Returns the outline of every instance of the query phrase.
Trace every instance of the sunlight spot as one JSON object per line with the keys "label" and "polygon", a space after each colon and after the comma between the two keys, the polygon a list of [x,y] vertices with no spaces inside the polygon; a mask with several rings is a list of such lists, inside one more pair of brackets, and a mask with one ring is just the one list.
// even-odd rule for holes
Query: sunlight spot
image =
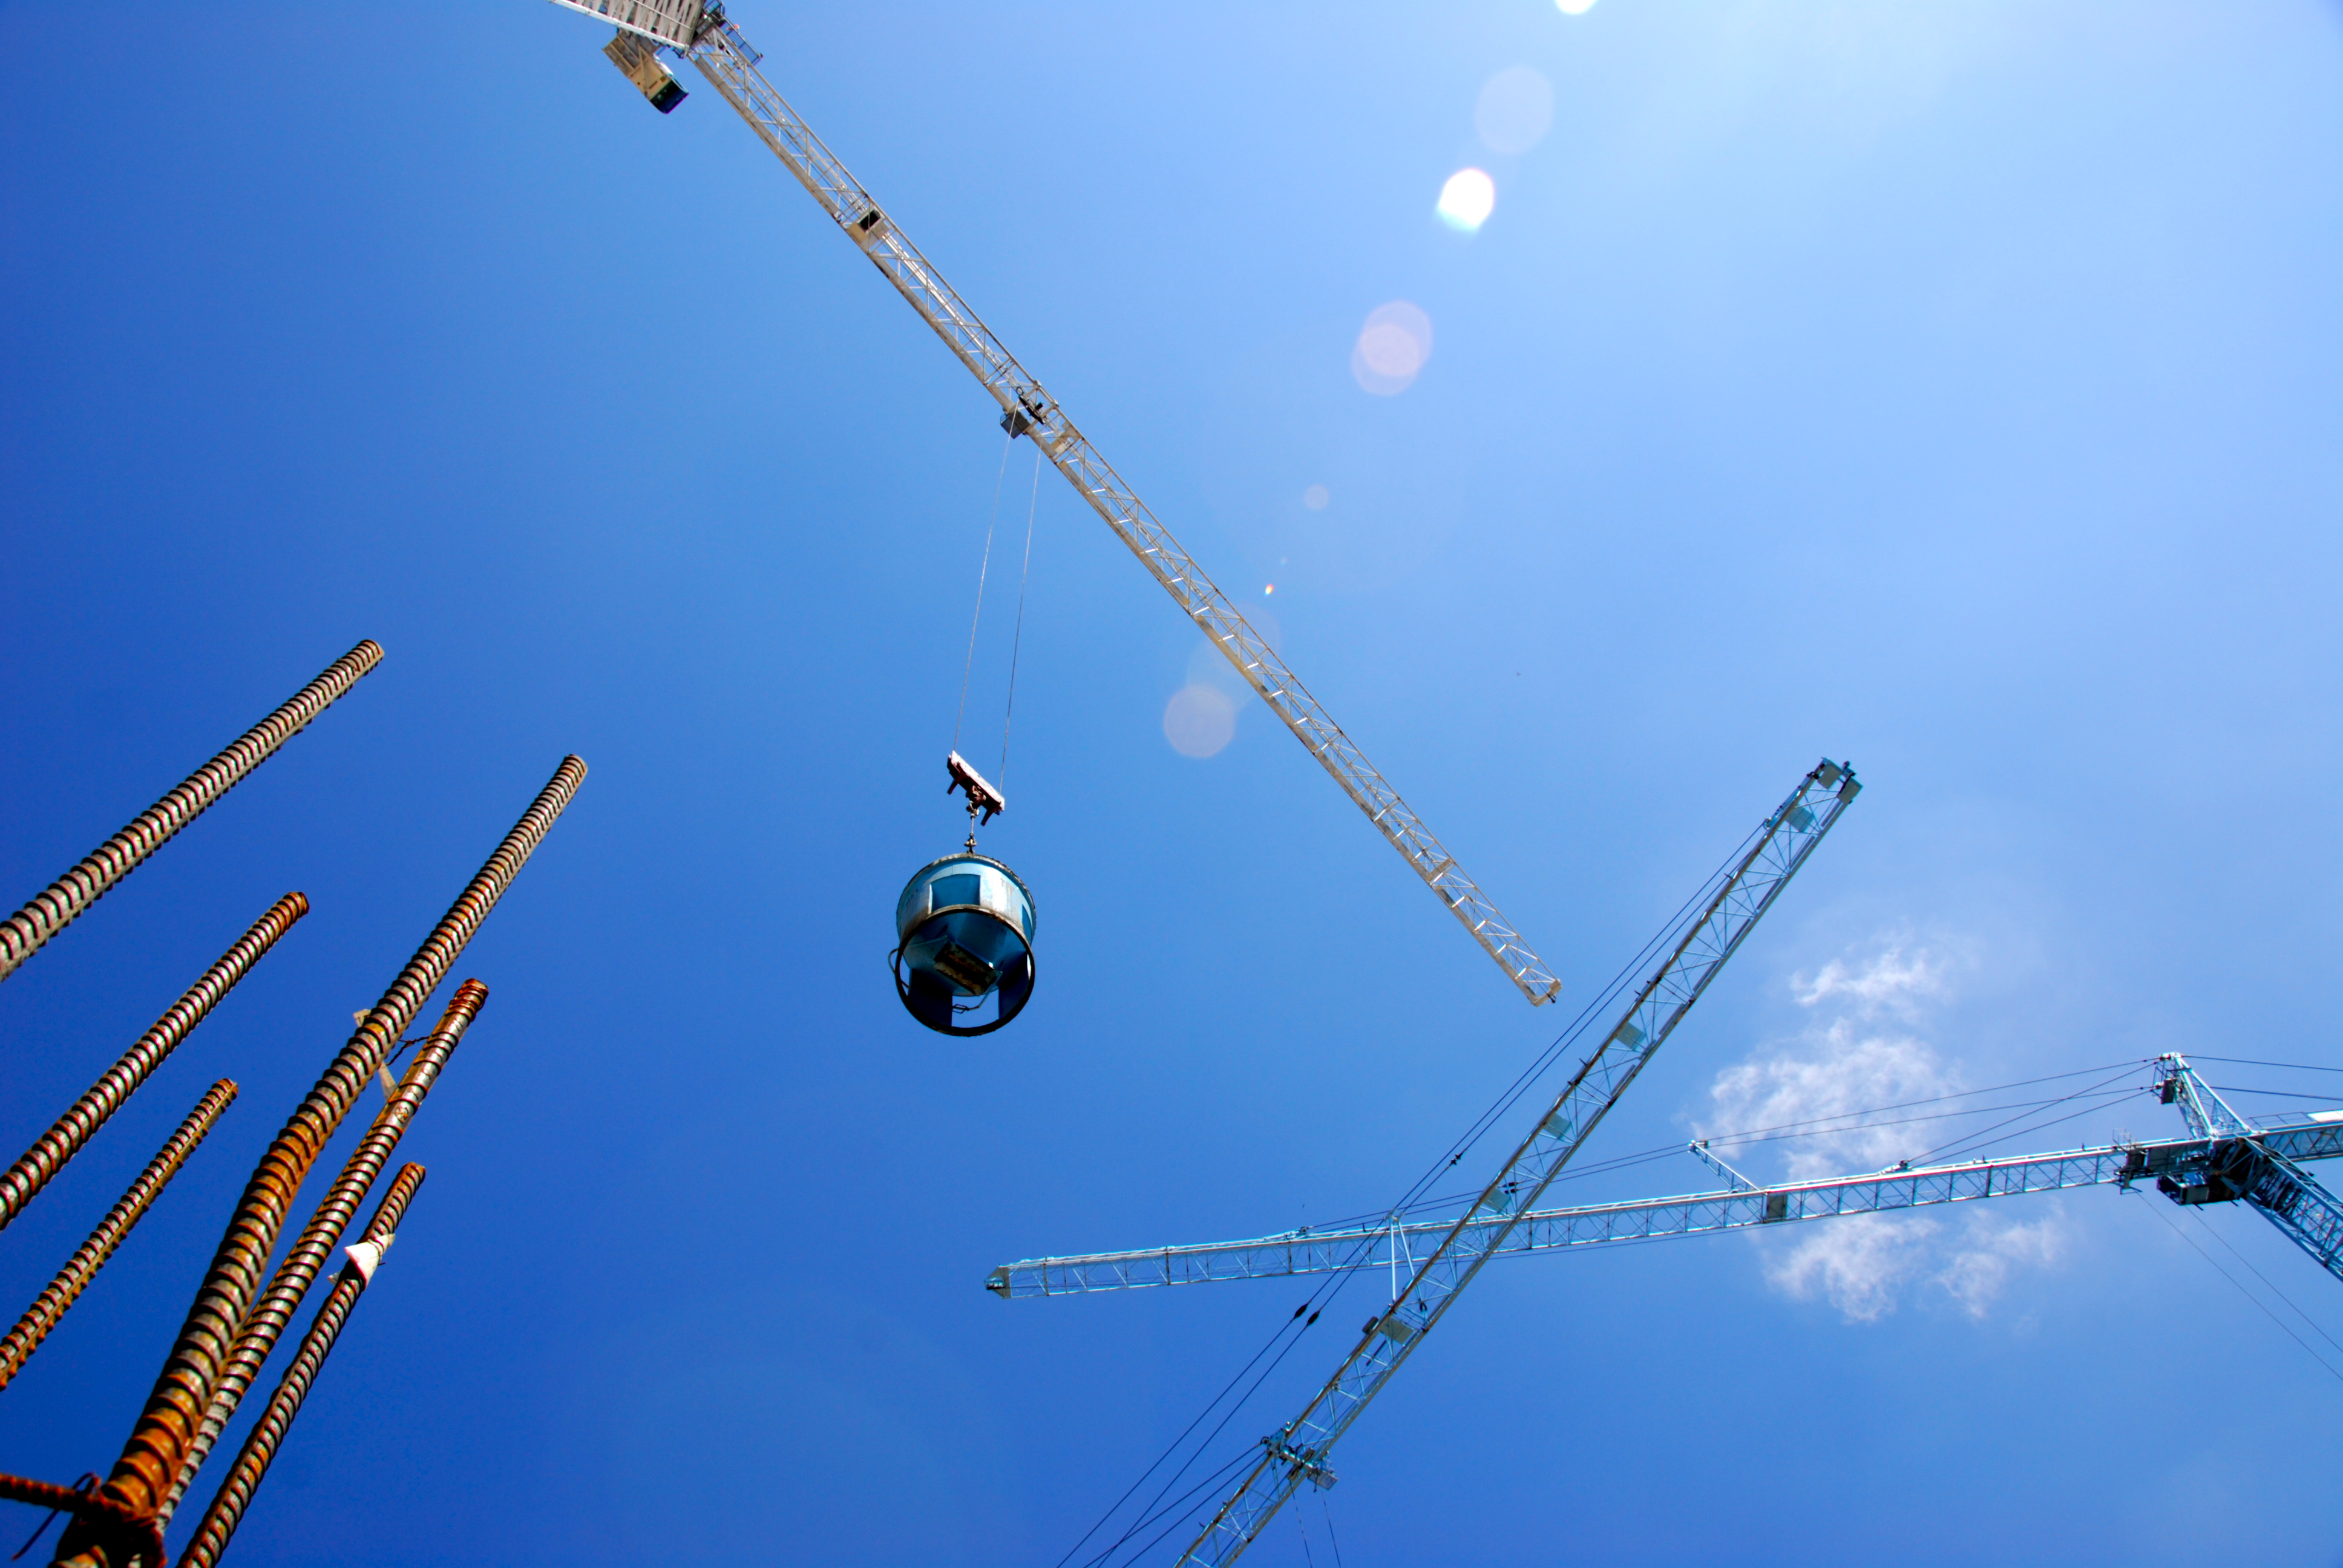
{"label": "sunlight spot", "polygon": [[1332,499],[1326,486],[1314,484],[1306,488],[1302,497],[1304,507],[1312,510],[1324,510]]}
{"label": "sunlight spot", "polygon": [[1474,125],[1481,140],[1493,151],[1510,156],[1525,153],[1546,136],[1552,122],[1554,96],[1550,84],[1539,72],[1527,66],[1513,66],[1494,75],[1483,87],[1475,104]]}
{"label": "sunlight spot", "polygon": [[1594,0],[1556,0],[1558,9],[1565,15],[1583,15],[1589,11],[1594,4]]}
{"label": "sunlight spot", "polygon": [[1363,389],[1380,396],[1394,396],[1410,386],[1432,354],[1433,336],[1429,317],[1413,304],[1402,300],[1387,303],[1370,313],[1356,343],[1352,361],[1353,374]]}
{"label": "sunlight spot", "polygon": [[1233,737],[1236,709],[1232,699],[1212,685],[1190,684],[1172,695],[1164,711],[1161,724],[1167,739],[1176,751],[1192,758],[1210,758],[1223,749]]}
{"label": "sunlight spot", "polygon": [[1474,233],[1490,216],[1496,198],[1493,179],[1483,171],[1469,166],[1452,176],[1443,187],[1436,207],[1437,216],[1451,227],[1464,233]]}

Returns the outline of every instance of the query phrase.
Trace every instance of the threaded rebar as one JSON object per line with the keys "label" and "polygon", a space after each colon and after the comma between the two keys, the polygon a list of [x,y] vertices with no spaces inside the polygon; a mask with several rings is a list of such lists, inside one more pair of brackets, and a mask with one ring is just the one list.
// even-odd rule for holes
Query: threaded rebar
{"label": "threaded rebar", "polygon": [[128,1190],[5,1337],[0,1339],[0,1388],[6,1386],[171,1180],[238,1093],[237,1084],[225,1078],[212,1086]]}
{"label": "threaded rebar", "polygon": [[28,957],[300,730],[380,662],[384,650],[369,638],[359,644],[252,729],[229,746],[0,925],[0,981],[14,972]]}
{"label": "threaded rebar", "polygon": [[[567,759],[362,1022],[265,1154],[251,1178],[145,1409],[101,1493],[136,1518],[152,1520],[170,1492],[245,1317],[291,1203],[311,1164],[452,963],[576,791],[587,767],[574,755]],[[59,1561],[101,1562],[104,1546],[77,1527],[59,1547]]]}
{"label": "threaded rebar", "polygon": [[[269,1400],[178,1561],[178,1568],[213,1568],[239,1524],[357,1301],[368,1286],[368,1278],[355,1263],[346,1262]],[[394,1234],[413,1195],[425,1177],[425,1167],[410,1162],[399,1171],[367,1227],[362,1239],[380,1245]]]}
{"label": "threaded rebar", "polygon": [[241,979],[309,909],[305,896],[297,891],[283,896],[221,957],[39,1141],[0,1176],[0,1228],[5,1228],[161,1064]]}
{"label": "threaded rebar", "polygon": [[420,1044],[396,1092],[355,1150],[265,1291],[247,1313],[167,1497],[156,1513],[157,1523],[166,1525],[272,1352],[275,1346],[439,1074],[489,993],[477,979],[462,981],[430,1036]]}

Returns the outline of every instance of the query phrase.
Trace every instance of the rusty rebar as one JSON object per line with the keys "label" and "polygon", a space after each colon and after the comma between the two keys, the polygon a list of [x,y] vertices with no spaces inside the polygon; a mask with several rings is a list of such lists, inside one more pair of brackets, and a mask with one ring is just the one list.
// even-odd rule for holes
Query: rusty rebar
{"label": "rusty rebar", "polygon": [[[146,1407],[101,1492],[136,1518],[152,1522],[171,1489],[246,1315],[297,1188],[338,1124],[578,788],[586,764],[569,756],[339,1052],[256,1168]],[[140,1545],[83,1517],[61,1542],[56,1561],[85,1568],[126,1568]]]}
{"label": "rusty rebar", "polygon": [[232,1538],[357,1302],[369,1284],[426,1171],[411,1162],[400,1169],[367,1224],[360,1244],[375,1248],[370,1261],[346,1261],[265,1409],[254,1425],[178,1561],[179,1568],[212,1568]]}
{"label": "rusty rebar", "polygon": [[127,1191],[4,1338],[0,1338],[0,1387],[5,1387],[144,1214],[239,1091],[234,1081],[223,1079],[211,1087]]}
{"label": "rusty rebar", "polygon": [[489,993],[477,979],[461,983],[431,1034],[420,1043],[396,1091],[352,1153],[261,1296],[247,1312],[175,1480],[156,1516],[166,1527],[177,1504],[272,1353],[274,1348],[439,1074]]}
{"label": "rusty rebar", "polygon": [[21,1157],[0,1178],[0,1228],[5,1228],[172,1052],[287,930],[308,911],[307,897],[297,891],[283,896]]}
{"label": "rusty rebar", "polygon": [[321,713],[379,662],[384,651],[371,639],[361,642],[283,705],[65,873],[0,926],[0,980],[4,980],[33,953]]}
{"label": "rusty rebar", "polygon": [[96,1494],[95,1476],[85,1477],[79,1485],[68,1487],[0,1473],[0,1500],[22,1503],[79,1517],[96,1519],[120,1532],[149,1555],[148,1560],[159,1564],[164,1557],[160,1528],[132,1517],[118,1505]]}

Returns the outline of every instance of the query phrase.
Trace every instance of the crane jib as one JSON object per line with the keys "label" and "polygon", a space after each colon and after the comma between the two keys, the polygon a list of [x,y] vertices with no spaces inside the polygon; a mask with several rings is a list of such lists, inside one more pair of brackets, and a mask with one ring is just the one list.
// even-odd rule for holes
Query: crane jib
{"label": "crane jib", "polygon": [[1023,367],[756,69],[758,55],[715,5],[683,19],[699,0],[556,0],[681,49],[1001,406],[1004,428],[1034,440],[1061,474],[1203,629],[1245,679],[1352,798],[1534,1006],[1558,995],[1561,982],[1292,674],[1291,670]]}
{"label": "crane jib", "polygon": [[[1238,1558],[1305,1478],[1316,1482],[1333,1446],[1508,1237],[1662,1045],[1860,790],[1852,769],[1826,759],[1805,775],[1758,829],[1755,842],[1730,871],[1651,979],[1466,1213],[1452,1223],[1384,1313],[1368,1322],[1351,1355],[1299,1414],[1268,1441],[1271,1445],[1179,1562],[1218,1568]],[[1501,1215],[1493,1223],[1473,1223],[1482,1215]]]}

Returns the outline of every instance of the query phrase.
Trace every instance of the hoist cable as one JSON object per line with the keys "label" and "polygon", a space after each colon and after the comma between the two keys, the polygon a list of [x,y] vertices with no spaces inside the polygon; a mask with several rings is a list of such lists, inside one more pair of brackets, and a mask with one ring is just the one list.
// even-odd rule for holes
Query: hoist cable
{"label": "hoist cable", "polygon": [[1031,551],[1038,504],[1038,493],[1041,453],[1036,446],[1032,493],[1029,502],[1028,529],[1024,548],[1007,699],[1004,709],[1003,735],[1000,765],[995,782],[1004,792],[1006,788],[1006,759],[1008,756],[1019,656],[1021,646],[1021,623],[1030,573]]}
{"label": "hoist cable", "polygon": [[987,530],[967,656],[964,665],[963,684],[956,717],[951,749],[956,753],[962,728],[985,585],[1001,490],[1005,475],[1006,460],[1012,437],[1005,437],[991,504],[988,516]]}

